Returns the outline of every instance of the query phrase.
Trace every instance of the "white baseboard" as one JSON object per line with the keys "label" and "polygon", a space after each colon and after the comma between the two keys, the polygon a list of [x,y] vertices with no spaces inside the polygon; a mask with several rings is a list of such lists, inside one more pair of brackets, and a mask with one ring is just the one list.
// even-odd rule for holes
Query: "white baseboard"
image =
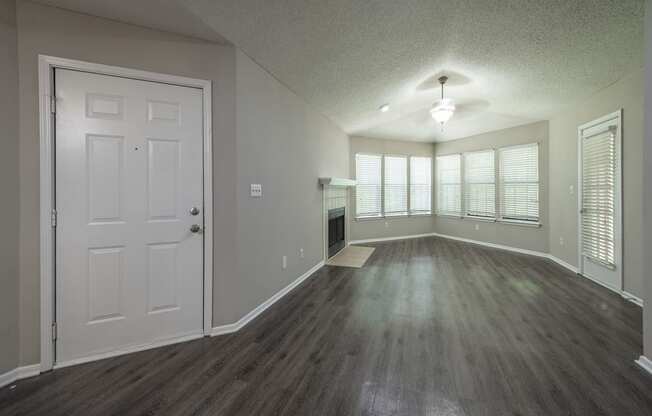
{"label": "white baseboard", "polygon": [[652,360],[649,359],[643,355],[641,355],[638,360],[635,360],[635,363],[642,369],[646,371],[651,375],[652,375]]}
{"label": "white baseboard", "polygon": [[432,235],[443,238],[480,245],[492,248],[498,249],[524,254],[535,256],[537,257],[550,258],[548,253],[514,247],[500,244],[487,242],[465,238],[459,237],[436,233],[432,233]]}
{"label": "white baseboard", "polygon": [[627,300],[638,305],[638,306],[643,307],[644,303],[643,299],[640,298],[626,291],[622,291],[621,296]]}
{"label": "white baseboard", "polygon": [[94,354],[89,356],[56,363],[53,368],[57,369],[104,359],[123,355],[161,347],[178,343],[185,342],[201,338],[205,335],[201,332],[161,340],[150,343],[127,347],[102,353]]}
{"label": "white baseboard", "polygon": [[271,297],[259,305],[236,322],[231,324],[227,324],[215,327],[212,328],[211,336],[215,336],[237,332],[267,309],[308,278],[318,270],[326,263],[322,260],[291,283],[279,291]]}
{"label": "white baseboard", "polygon": [[0,374],[0,388],[19,380],[35,376],[40,374],[40,364],[35,364],[33,365],[23,366],[9,371],[3,374]]}
{"label": "white baseboard", "polygon": [[558,258],[551,254],[548,254],[547,257],[551,260],[563,267],[576,274],[580,273],[579,272],[579,269],[577,267],[570,264]]}
{"label": "white baseboard", "polygon": [[433,236],[437,235],[434,233],[424,233],[426,234],[421,234],[401,236],[392,237],[376,238],[369,239],[353,240],[349,242],[349,245],[362,244],[369,243],[382,242],[399,240],[410,239],[420,238]]}
{"label": "white baseboard", "polygon": [[[421,234],[405,236],[359,240],[351,241],[350,244],[359,244],[400,240],[433,236],[443,238],[474,244],[481,245],[487,247],[509,251],[548,259],[554,262],[575,274],[579,273],[578,268],[558,258],[551,254],[532,250],[525,249],[499,244],[487,242],[465,238],[437,233],[428,233],[426,234]],[[644,302],[643,300],[632,294],[625,291],[618,290],[609,286],[603,284],[586,276],[581,276],[619,294],[627,300],[642,307]]]}

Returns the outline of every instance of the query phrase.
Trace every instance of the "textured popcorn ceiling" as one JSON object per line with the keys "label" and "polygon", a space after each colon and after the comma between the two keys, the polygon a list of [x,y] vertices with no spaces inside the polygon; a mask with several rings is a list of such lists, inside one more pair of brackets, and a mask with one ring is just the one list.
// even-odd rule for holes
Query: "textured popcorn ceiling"
{"label": "textured popcorn ceiling", "polygon": [[[215,40],[227,39],[245,52],[282,82],[344,129],[349,134],[373,137],[425,141],[443,141],[544,119],[577,100],[589,97],[643,64],[643,0],[284,0],[142,0],[129,2],[114,0],[42,0],[41,2],[91,14]],[[458,111],[442,133],[429,116],[428,110],[439,95],[436,77],[446,73],[451,79],[445,94],[457,100]],[[390,103],[391,110],[382,114],[377,109],[382,103]]]}

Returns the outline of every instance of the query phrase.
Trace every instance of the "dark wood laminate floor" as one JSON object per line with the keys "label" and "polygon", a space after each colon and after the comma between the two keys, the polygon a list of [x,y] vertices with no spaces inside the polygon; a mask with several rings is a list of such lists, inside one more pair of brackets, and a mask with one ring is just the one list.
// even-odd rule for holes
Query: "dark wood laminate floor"
{"label": "dark wood laminate floor", "polygon": [[0,389],[0,415],[9,415],[501,415],[652,415],[652,379],[633,364],[641,351],[641,309],[610,292],[545,260],[438,238],[427,238],[373,245],[378,248],[363,269],[325,267],[237,334],[199,340],[60,370],[18,382],[15,390]]}

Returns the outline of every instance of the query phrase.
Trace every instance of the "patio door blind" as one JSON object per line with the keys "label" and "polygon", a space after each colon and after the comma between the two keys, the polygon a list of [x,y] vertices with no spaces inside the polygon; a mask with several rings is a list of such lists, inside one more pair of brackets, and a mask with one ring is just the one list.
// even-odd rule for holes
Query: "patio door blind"
{"label": "patio door blind", "polygon": [[597,262],[607,266],[615,267],[615,209],[616,153],[615,135],[613,130],[608,130],[582,138],[582,190],[581,199],[582,227],[581,232],[583,255]]}

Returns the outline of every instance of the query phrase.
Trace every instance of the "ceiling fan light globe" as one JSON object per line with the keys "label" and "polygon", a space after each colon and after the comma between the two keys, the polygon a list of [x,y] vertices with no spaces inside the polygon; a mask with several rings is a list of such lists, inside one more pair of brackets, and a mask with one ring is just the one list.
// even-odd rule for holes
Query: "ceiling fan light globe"
{"label": "ceiling fan light globe", "polygon": [[443,125],[450,120],[454,113],[456,108],[453,100],[448,98],[444,98],[437,103],[430,111],[432,118],[438,123]]}

